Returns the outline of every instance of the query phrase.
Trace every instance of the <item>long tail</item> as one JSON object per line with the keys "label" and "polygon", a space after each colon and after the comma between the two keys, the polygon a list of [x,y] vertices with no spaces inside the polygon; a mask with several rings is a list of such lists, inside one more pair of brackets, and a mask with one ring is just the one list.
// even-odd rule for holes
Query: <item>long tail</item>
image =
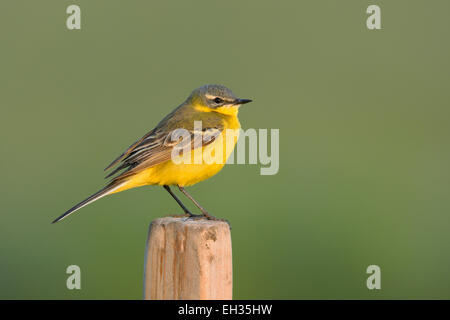
{"label": "long tail", "polygon": [[54,220],[52,223],[54,223],[58,222],[62,220],[71,214],[82,208],[87,205],[109,194],[124,184],[125,183],[122,183],[118,185],[117,184],[113,184],[109,185],[92,195],[76,205]]}

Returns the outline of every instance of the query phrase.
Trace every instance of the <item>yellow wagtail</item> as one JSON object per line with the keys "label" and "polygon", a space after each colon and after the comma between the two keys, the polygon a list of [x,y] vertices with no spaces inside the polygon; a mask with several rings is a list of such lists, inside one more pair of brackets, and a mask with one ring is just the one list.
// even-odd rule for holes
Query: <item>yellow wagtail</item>
{"label": "yellow wagtail", "polygon": [[[211,154],[215,154],[211,150],[223,150],[226,132],[231,129],[237,131],[241,127],[237,116],[240,105],[253,101],[248,99],[240,99],[235,96],[230,89],[220,85],[205,85],[193,91],[189,97],[179,106],[164,118],[156,127],[134,143],[109,165],[105,171],[119,164],[107,177],[111,176],[123,170],[118,176],[114,177],[108,185],[70,209],[52,222],[58,222],[79,209],[105,196],[132,188],[147,185],[159,185],[164,187],[184,211],[185,215],[192,217],[203,216],[209,219],[215,219],[183,188],[209,178],[221,170],[235,145],[237,140],[237,134],[233,138],[231,147],[220,153],[221,161],[206,161],[206,150]],[[200,120],[202,128],[200,135],[203,137],[201,143],[190,143],[188,147],[191,152],[188,156],[188,160],[199,151],[205,158],[199,161],[174,161],[173,152],[176,147],[181,145],[183,139],[173,139],[175,131],[182,129],[192,136],[197,135],[195,124]],[[203,215],[193,215],[169,187],[175,184],[201,211]],[[186,160],[186,154],[183,153],[180,157]],[[206,134],[210,137],[205,139]]]}

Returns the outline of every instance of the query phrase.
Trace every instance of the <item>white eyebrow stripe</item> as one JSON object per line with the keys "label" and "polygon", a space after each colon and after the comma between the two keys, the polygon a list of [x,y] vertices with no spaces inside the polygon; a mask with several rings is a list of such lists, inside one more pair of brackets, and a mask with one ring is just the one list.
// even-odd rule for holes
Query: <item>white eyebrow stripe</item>
{"label": "white eyebrow stripe", "polygon": [[216,98],[216,96],[208,94],[205,94],[206,98],[211,99],[212,99]]}

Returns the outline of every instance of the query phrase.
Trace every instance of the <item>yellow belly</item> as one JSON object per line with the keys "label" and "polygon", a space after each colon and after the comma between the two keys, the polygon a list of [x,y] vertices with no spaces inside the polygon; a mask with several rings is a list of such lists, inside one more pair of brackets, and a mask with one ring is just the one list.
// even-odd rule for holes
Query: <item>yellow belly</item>
{"label": "yellow belly", "polygon": [[201,149],[201,162],[199,163],[198,158],[194,159],[196,152],[200,152],[200,149],[191,153],[190,163],[186,163],[186,158],[184,163],[180,163],[180,158],[167,161],[150,168],[143,170],[135,175],[130,177],[122,186],[111,193],[117,193],[128,189],[146,185],[174,185],[187,186],[192,185],[209,178],[216,174],[222,169],[233,150],[239,135],[237,130],[234,135],[227,136],[223,133],[217,137],[215,141]]}

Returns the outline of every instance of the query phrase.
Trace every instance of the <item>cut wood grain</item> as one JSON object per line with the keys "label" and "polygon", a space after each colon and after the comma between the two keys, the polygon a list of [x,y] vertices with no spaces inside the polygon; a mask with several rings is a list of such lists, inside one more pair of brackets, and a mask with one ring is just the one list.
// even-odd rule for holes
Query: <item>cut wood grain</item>
{"label": "cut wood grain", "polygon": [[165,300],[192,299],[232,299],[232,254],[230,229],[226,222],[202,219],[198,220],[167,217],[157,219],[150,224],[147,242],[144,270],[144,299],[161,299]]}

